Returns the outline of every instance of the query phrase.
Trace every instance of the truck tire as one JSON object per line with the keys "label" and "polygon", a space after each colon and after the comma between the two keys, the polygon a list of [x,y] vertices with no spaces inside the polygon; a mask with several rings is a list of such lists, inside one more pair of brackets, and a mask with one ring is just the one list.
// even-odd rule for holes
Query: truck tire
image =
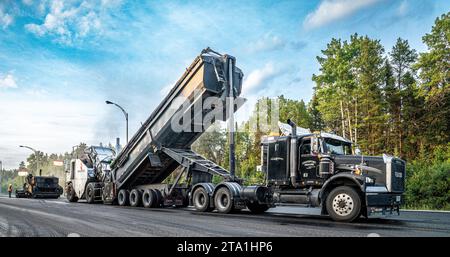
{"label": "truck tire", "polygon": [[88,186],[87,184],[86,189],[85,196],[87,203],[91,204],[95,202],[95,190],[94,183],[88,183]]}
{"label": "truck tire", "polygon": [[130,205],[133,207],[138,207],[142,205],[142,195],[141,191],[137,189],[132,189],[130,193]]}
{"label": "truck tire", "polygon": [[67,194],[66,196],[68,201],[71,202],[76,202],[78,201],[78,197],[77,197],[74,189],[72,185],[70,183],[68,186]]}
{"label": "truck tire", "polygon": [[194,191],[193,196],[193,204],[196,210],[202,212],[206,212],[211,210],[210,203],[210,198],[206,190],[202,187],[199,187]]}
{"label": "truck tire", "polygon": [[157,206],[157,201],[158,201],[156,192],[152,189],[146,189],[142,195],[142,202],[144,207],[147,208],[153,208]]}
{"label": "truck tire", "polygon": [[164,197],[162,192],[161,191],[157,189],[153,189],[154,193],[155,192],[156,197],[155,206],[153,207],[157,208],[155,207],[160,207],[162,205]]}
{"label": "truck tire", "polygon": [[260,204],[256,202],[251,203],[249,202],[245,205],[247,205],[247,207],[252,213],[257,214],[263,213],[269,209],[269,206],[266,204]]}
{"label": "truck tire", "polygon": [[230,213],[233,209],[234,204],[233,201],[231,193],[228,188],[224,187],[220,187],[215,194],[214,199],[214,203],[217,210],[221,213]]}
{"label": "truck tire", "polygon": [[336,221],[346,222],[350,222],[359,217],[361,210],[361,200],[359,194],[352,187],[346,186],[341,186],[333,189],[328,196],[326,200],[326,208],[331,218]]}
{"label": "truck tire", "polygon": [[128,206],[129,204],[129,192],[127,190],[123,189],[121,189],[118,194],[118,204],[121,206]]}

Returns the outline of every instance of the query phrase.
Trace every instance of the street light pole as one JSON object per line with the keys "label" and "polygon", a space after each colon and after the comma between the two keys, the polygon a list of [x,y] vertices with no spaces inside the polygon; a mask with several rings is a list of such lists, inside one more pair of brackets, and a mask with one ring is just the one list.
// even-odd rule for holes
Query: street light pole
{"label": "street light pole", "polygon": [[126,141],[128,144],[128,113],[119,105],[113,102],[109,101],[105,101],[106,104],[112,104],[119,108],[123,113],[125,115],[126,123]]}
{"label": "street light pole", "polygon": [[41,174],[38,174],[39,172],[39,156],[38,151],[33,148],[32,148],[28,146],[21,145],[18,147],[26,148],[34,152],[36,159],[36,171],[37,169],[36,173],[39,175]]}

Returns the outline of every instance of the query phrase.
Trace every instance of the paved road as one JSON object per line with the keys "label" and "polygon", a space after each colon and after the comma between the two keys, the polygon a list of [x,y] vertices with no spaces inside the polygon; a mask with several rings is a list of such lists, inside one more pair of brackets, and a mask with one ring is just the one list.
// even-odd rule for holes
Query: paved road
{"label": "paved road", "polygon": [[110,236],[362,236],[450,236],[450,213],[440,212],[403,212],[401,216],[392,216],[385,218],[372,218],[368,220],[362,219],[350,224],[332,222],[328,217],[314,215],[319,210],[291,207],[278,207],[265,214],[253,215],[246,211],[234,214],[204,213],[198,213],[189,208],[182,209],[168,208],[150,209],[113,206],[98,204],[91,205],[83,202],[75,203],[69,203],[65,199],[51,200],[25,199],[7,198],[0,195],[0,236]]}

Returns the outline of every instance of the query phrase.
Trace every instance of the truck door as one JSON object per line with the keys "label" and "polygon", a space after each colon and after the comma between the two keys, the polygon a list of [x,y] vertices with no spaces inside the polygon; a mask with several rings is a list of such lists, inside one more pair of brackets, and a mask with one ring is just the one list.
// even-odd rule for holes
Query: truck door
{"label": "truck door", "polygon": [[312,185],[316,184],[317,179],[318,157],[317,155],[312,153],[311,148],[311,138],[303,138],[301,141],[299,151],[299,173],[301,177],[302,182],[306,185]]}

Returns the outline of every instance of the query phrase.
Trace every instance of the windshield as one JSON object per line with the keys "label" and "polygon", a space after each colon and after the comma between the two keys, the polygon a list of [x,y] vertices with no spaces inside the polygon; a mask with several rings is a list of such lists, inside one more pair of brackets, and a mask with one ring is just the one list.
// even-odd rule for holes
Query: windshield
{"label": "windshield", "polygon": [[95,157],[97,160],[97,162],[108,163],[110,163],[115,154],[115,153],[112,149],[104,147],[93,147],[93,151],[95,152]]}
{"label": "windshield", "polygon": [[109,148],[99,147],[94,147],[94,149],[98,156],[102,156],[105,157],[109,156],[112,157],[114,156],[114,152],[113,150]]}
{"label": "windshield", "polygon": [[351,145],[350,143],[334,139],[330,138],[324,138],[323,142],[324,142],[325,149],[324,149],[326,153],[331,154],[347,155],[351,155],[352,154]]}

